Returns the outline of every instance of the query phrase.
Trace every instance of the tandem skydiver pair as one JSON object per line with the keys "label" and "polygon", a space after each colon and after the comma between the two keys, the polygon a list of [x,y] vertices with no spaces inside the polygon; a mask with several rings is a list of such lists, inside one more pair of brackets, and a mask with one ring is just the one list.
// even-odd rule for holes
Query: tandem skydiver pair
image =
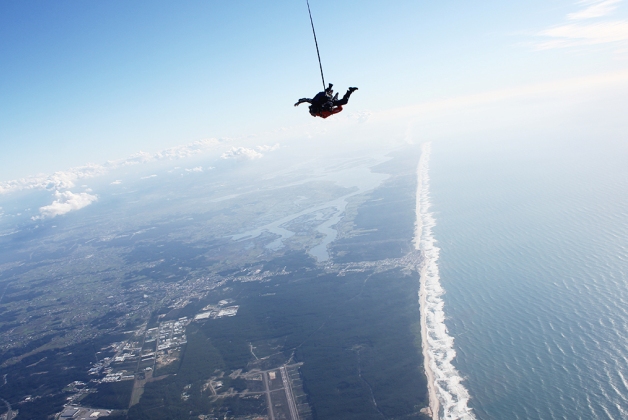
{"label": "tandem skydiver pair", "polygon": [[295,105],[295,107],[305,102],[310,103],[309,110],[310,114],[314,117],[326,118],[342,111],[343,109],[343,105],[346,105],[352,93],[359,89],[356,87],[350,87],[342,98],[343,99],[338,99],[338,92],[334,96],[333,86],[330,82],[328,86],[324,91],[320,92],[312,99],[306,98],[299,99]]}
{"label": "tandem skydiver pair", "polygon": [[299,99],[295,105],[295,107],[305,102],[310,103],[309,110],[310,114],[314,117],[328,118],[330,116],[338,113],[343,110],[343,105],[346,105],[352,93],[359,89],[356,87],[350,87],[345,94],[342,99],[338,99],[338,94],[334,95],[332,88],[334,86],[330,83],[326,89],[325,86],[325,82],[320,54],[313,21],[309,4],[309,0],[306,0],[309,15],[317,53],[319,65],[324,91],[320,92],[312,99],[306,98]]}

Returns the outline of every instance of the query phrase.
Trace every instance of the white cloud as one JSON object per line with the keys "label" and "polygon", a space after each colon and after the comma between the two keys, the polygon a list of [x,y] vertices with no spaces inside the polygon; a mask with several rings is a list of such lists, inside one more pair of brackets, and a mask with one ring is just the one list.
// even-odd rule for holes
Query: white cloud
{"label": "white cloud", "polygon": [[276,150],[279,149],[280,145],[281,144],[277,143],[276,144],[272,146],[266,145],[257,146],[256,149],[261,152],[271,152]]}
{"label": "white cloud", "polygon": [[223,153],[221,156],[222,159],[248,159],[252,160],[261,158],[264,156],[262,152],[271,152],[276,150],[280,148],[280,144],[277,143],[272,146],[266,145],[260,145],[255,147],[255,149],[252,149],[244,147],[233,147],[229,150]]}
{"label": "white cloud", "polygon": [[51,218],[68,213],[68,212],[78,210],[89,205],[98,199],[97,195],[93,195],[86,193],[80,193],[76,194],[69,191],[62,192],[56,191],[55,194],[55,199],[52,204],[39,208],[40,216],[34,217],[33,220]]}
{"label": "white cloud", "polygon": [[146,176],[139,178],[143,180],[145,179],[148,179],[157,177],[157,175],[156,174],[153,174],[151,175]]}
{"label": "white cloud", "polygon": [[263,154],[251,149],[243,147],[234,147],[221,155],[221,159],[248,159],[252,160],[257,159],[263,157]]}
{"label": "white cloud", "polygon": [[349,113],[349,119],[355,120],[361,123],[367,122],[373,113],[370,111],[357,111],[359,112],[355,112]]}
{"label": "white cloud", "polygon": [[186,172],[203,172],[203,168],[200,166],[189,169],[185,169]]}
{"label": "white cloud", "polygon": [[[578,47],[614,43],[625,43],[628,39],[628,20],[603,20],[592,23],[568,23],[555,25],[536,33],[536,36],[543,39],[534,43],[534,49],[543,50],[562,48]],[[596,18],[602,18],[611,14],[622,0],[582,0],[576,4],[588,6],[581,10],[567,15],[566,19],[570,21],[583,21]]]}
{"label": "white cloud", "polygon": [[209,152],[216,149],[221,143],[218,139],[207,139],[170,148],[154,153],[139,152],[126,159],[109,161],[104,164],[90,164],[63,171],[59,171],[49,175],[42,174],[14,180],[0,182],[0,195],[23,190],[57,190],[74,188],[78,180],[96,177],[107,174],[110,170],[126,166],[146,163],[155,161],[181,159]]}
{"label": "white cloud", "polygon": [[597,18],[605,16],[613,12],[617,8],[617,4],[623,0],[585,0],[578,3],[581,4],[587,4],[590,6],[583,10],[573,13],[567,14],[567,19],[572,20],[579,20]]}
{"label": "white cloud", "polygon": [[540,50],[600,44],[628,41],[628,21],[614,21],[610,22],[603,22],[591,24],[570,24],[558,26],[541,31],[538,35],[549,39],[536,44],[536,49]]}
{"label": "white cloud", "polygon": [[216,139],[207,139],[194,142],[189,144],[172,147],[155,153],[139,152],[126,159],[108,162],[108,164],[115,166],[113,167],[132,165],[161,160],[167,160],[182,159],[209,152],[220,145],[220,141]]}
{"label": "white cloud", "polygon": [[90,178],[107,173],[107,168],[101,165],[93,164],[89,164],[64,171],[59,171],[49,175],[37,175],[25,178],[3,182],[0,183],[0,194],[4,194],[15,191],[33,189],[46,189],[51,190],[71,188],[75,187],[75,182],[81,179]]}
{"label": "white cloud", "polygon": [[116,180],[112,182],[111,181],[111,185],[118,185],[122,184],[122,181],[120,180]]}
{"label": "white cloud", "polygon": [[628,70],[618,71],[619,72],[606,73],[590,76],[546,82],[537,84],[520,86],[506,89],[490,91],[474,94],[438,100],[410,106],[401,107],[379,112],[373,115],[373,121],[378,122],[401,118],[409,118],[418,115],[426,115],[432,113],[448,112],[468,108],[476,108],[483,105],[499,103],[503,101],[544,96],[553,96],[588,90],[596,90],[609,87],[618,88],[628,86]]}

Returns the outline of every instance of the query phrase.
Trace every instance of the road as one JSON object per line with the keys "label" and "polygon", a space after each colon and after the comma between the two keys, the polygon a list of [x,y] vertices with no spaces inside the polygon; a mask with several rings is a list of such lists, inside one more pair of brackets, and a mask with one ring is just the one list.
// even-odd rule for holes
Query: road
{"label": "road", "polygon": [[[263,371],[258,371],[261,375],[264,388],[264,391],[246,391],[241,395],[265,394],[267,402],[269,420],[275,420],[275,410],[273,404],[273,400],[272,393],[283,391],[286,397],[288,408],[287,412],[280,408],[278,415],[283,418],[285,411],[285,416],[290,420],[299,420],[300,418],[297,404],[294,395],[292,387],[292,383],[288,374],[287,367],[299,366],[301,364],[295,364],[293,365],[284,365],[278,368],[275,368]],[[269,373],[279,371],[281,377],[283,387],[275,387],[271,391],[270,384]],[[277,403],[282,401],[282,399],[277,400],[279,394],[275,394],[275,402]],[[219,394],[216,396],[221,397],[226,396],[226,394]]]}
{"label": "road", "polygon": [[284,387],[292,420],[299,420],[298,411],[292,390],[291,384],[287,372],[286,367],[282,366],[280,369],[282,380]]}
{"label": "road", "polygon": [[272,406],[272,402],[268,382],[268,373],[266,372],[262,372],[262,376],[265,388],[265,393],[266,393],[268,409],[270,420],[275,420]]}

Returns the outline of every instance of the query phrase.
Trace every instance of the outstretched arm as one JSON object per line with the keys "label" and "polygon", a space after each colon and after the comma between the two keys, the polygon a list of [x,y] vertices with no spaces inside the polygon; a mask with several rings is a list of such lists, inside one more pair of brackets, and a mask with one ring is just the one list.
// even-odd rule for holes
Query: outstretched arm
{"label": "outstretched arm", "polygon": [[295,107],[301,104],[302,103],[306,102],[308,103],[312,103],[312,100],[307,98],[302,98],[298,100],[297,103],[294,104]]}

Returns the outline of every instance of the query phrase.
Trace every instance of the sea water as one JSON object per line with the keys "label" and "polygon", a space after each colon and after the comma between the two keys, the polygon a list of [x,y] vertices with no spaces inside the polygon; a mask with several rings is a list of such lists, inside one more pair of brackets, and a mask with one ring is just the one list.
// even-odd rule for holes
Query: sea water
{"label": "sea water", "polygon": [[583,141],[571,143],[567,141],[482,143],[461,146],[443,142],[433,142],[429,165],[430,211],[435,221],[431,231],[439,251],[438,266],[446,328],[455,357],[452,361],[453,375],[463,389],[459,394],[473,411],[469,416],[481,419],[628,419],[628,149],[624,142]]}

